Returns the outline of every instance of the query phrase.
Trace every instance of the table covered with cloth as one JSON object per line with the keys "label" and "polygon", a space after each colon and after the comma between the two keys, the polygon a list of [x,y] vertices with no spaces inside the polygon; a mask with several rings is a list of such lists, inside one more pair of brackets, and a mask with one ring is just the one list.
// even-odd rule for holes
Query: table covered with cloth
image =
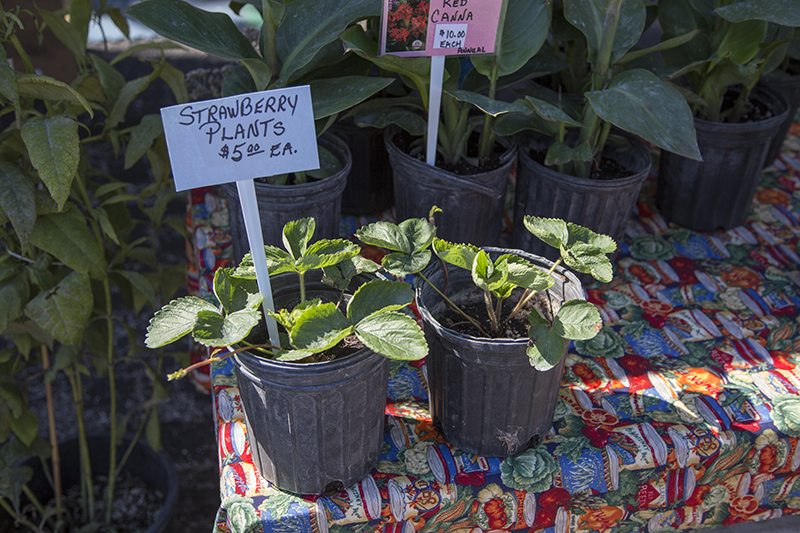
{"label": "table covered with cloth", "polygon": [[627,532],[688,531],[800,513],[800,259],[797,246],[800,235],[800,141],[790,136],[779,160],[764,172],[749,220],[733,230],[702,234],[666,223],[653,206],[654,177],[647,181],[617,261],[617,273],[612,283],[587,285],[588,299],[599,306],[605,325],[595,339],[570,345],[552,429],[540,445],[514,457],[481,457],[464,453],[447,443],[430,422],[424,363],[391,363],[382,456],[369,477],[335,495],[302,497],[278,491],[261,478],[251,462],[240,401],[231,361],[214,364],[211,381],[218,428],[221,502],[215,532],[387,532],[476,533],[494,531],[623,533]]}

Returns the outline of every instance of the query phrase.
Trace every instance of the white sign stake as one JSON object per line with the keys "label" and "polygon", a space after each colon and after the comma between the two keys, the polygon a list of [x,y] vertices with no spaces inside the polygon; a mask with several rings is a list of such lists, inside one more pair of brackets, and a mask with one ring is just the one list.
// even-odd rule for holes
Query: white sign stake
{"label": "white sign stake", "polygon": [[428,122],[427,148],[426,157],[426,163],[435,167],[438,139],[438,129],[441,104],[443,79],[444,75],[445,56],[431,56],[431,68]]}
{"label": "white sign stake", "polygon": [[263,297],[262,306],[271,344],[280,348],[277,324],[268,314],[274,307],[253,178],[258,177],[319,168],[319,162],[310,89],[308,85],[246,94],[206,101],[183,104],[160,109],[177,191],[236,181],[259,290]]}
{"label": "white sign stake", "polygon": [[270,341],[273,346],[280,347],[280,343],[276,321],[269,315],[269,311],[274,311],[274,306],[264,246],[260,220],[256,199],[255,182],[251,179],[236,182],[244,221],[256,275],[258,288],[263,297],[262,306]]}

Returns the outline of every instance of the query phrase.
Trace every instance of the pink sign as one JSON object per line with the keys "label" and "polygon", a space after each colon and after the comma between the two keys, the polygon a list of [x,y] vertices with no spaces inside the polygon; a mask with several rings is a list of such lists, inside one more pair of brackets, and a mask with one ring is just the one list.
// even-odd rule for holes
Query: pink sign
{"label": "pink sign", "polygon": [[384,0],[381,48],[382,54],[389,54],[401,56],[435,56],[481,54],[494,52],[502,0]]}

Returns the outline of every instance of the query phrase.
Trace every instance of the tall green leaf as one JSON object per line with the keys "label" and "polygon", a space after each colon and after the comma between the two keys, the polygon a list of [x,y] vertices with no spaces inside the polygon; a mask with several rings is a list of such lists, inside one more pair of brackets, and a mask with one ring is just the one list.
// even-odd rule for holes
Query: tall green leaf
{"label": "tall green leaf", "polygon": [[346,110],[365,100],[379,91],[385,88],[394,81],[393,78],[362,76],[347,76],[339,78],[311,80],[310,84],[314,113],[314,119],[318,120]]}
{"label": "tall green leaf", "polygon": [[88,226],[85,218],[75,209],[70,209],[64,212],[39,216],[36,221],[31,237],[31,243],[54,256],[68,267],[97,279],[101,279],[104,275],[106,267],[103,251]]}
{"label": "tall green leaf", "polygon": [[[691,159],[700,160],[701,156],[697,145],[693,119],[690,108],[679,91],[650,72],[642,69],[633,69],[621,73],[614,77],[606,90],[586,92],[585,96],[598,116],[624,130],[635,134],[663,149],[667,150]],[[671,119],[665,120],[665,115]]]}
{"label": "tall green leaf", "polygon": [[492,63],[497,63],[499,76],[506,76],[512,74],[521,68],[538,52],[548,35],[550,24],[548,5],[549,0],[508,0],[505,19],[496,44],[495,53],[490,55],[475,55],[471,56],[472,63],[478,72],[487,77],[492,73]]}
{"label": "tall green leaf", "polygon": [[207,12],[181,0],[146,0],[127,7],[125,13],[164,37],[185,45],[224,59],[239,60],[248,58],[259,59],[260,57],[249,41],[236,26],[227,14]]}
{"label": "tall green leaf", "polygon": [[126,149],[124,160],[124,168],[129,169],[142,157],[153,144],[158,137],[163,133],[163,127],[160,115],[154,113],[143,116],[138,125],[131,129],[131,139]]}
{"label": "tall green leaf", "polygon": [[22,127],[21,134],[27,148],[31,162],[36,169],[58,206],[59,210],[62,209],[70,193],[71,186],[77,170],[80,157],[79,152],[78,124],[73,118],[63,115],[58,115],[53,117],[39,117],[29,120]]}
{"label": "tall green leaf", "polygon": [[13,226],[22,247],[27,247],[28,241],[33,230],[37,215],[34,187],[30,180],[22,171],[18,165],[12,163],[0,162],[0,210],[6,214]]}
{"label": "tall green leaf", "polygon": [[741,1],[717,8],[716,12],[723,18],[732,22],[742,22],[748,20],[762,20],[785,26],[800,27],[800,4],[795,0],[741,0]]}
{"label": "tall green leaf", "polygon": [[380,5],[373,0],[350,0],[346,2],[339,0],[296,0],[286,5],[284,17],[276,32],[275,41],[277,53],[282,62],[280,74],[276,86],[281,87],[286,86],[294,73],[310,62],[318,52],[331,42],[335,41],[350,24],[367,18],[380,15]]}
{"label": "tall green leaf", "polygon": [[83,338],[83,334],[92,311],[93,299],[89,277],[81,272],[73,271],[52,289],[42,292],[29,302],[25,308],[25,313],[44,331],[62,343],[71,345],[78,344]]}
{"label": "tall green leaf", "polygon": [[637,43],[643,31],[646,17],[646,10],[640,0],[564,0],[564,13],[567,20],[585,35],[589,50],[589,62],[595,62],[607,36],[609,29],[609,21],[607,17],[612,14],[616,4],[620,4],[618,20],[611,53],[611,63],[621,57]]}

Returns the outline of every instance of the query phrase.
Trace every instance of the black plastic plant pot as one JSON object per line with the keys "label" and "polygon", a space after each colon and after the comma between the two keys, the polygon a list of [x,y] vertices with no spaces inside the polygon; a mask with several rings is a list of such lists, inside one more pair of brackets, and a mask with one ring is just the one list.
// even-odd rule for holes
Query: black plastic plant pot
{"label": "black plastic plant pot", "polygon": [[764,166],[767,167],[771,165],[779,155],[790,128],[793,122],[796,110],[800,107],[800,72],[792,75],[784,73],[780,73],[784,75],[771,75],[761,78],[759,83],[770,87],[781,92],[788,102],[789,107],[789,111],[786,117],[778,127],[769,148],[765,159]]}
{"label": "black plastic plant pot", "polygon": [[508,179],[517,155],[517,142],[515,137],[497,139],[505,149],[500,158],[499,165],[495,170],[469,175],[459,175],[427,164],[413,155],[407,153],[395,144],[394,138],[401,131],[394,126],[384,130],[384,139],[393,171],[396,219],[401,221],[410,218],[428,218],[431,207],[436,205],[444,211],[437,215],[437,236],[449,241],[462,243],[468,242],[478,246],[494,245],[498,244],[502,228],[504,205]]}
{"label": "black plastic plant pot", "polygon": [[[121,471],[123,475],[129,474],[142,481],[149,489],[159,491],[163,496],[163,503],[152,523],[143,533],[163,533],[173,530],[170,521],[178,500],[178,478],[173,462],[165,451],[156,452],[145,442],[140,440],[134,447]],[[59,453],[61,457],[61,472],[62,486],[65,492],[71,487],[80,486],[80,466],[79,439],[74,438],[59,443]],[[108,435],[89,435],[87,439],[90,460],[93,476],[107,476],[109,467],[110,441]],[[39,460],[30,463],[34,470],[34,475],[29,485],[32,491],[43,504],[53,497],[53,490]],[[119,461],[131,441],[126,439],[118,446],[117,453]],[[118,484],[116,491],[117,497],[124,500]],[[52,468],[49,460],[47,468]]]}
{"label": "black plastic plant pot", "polygon": [[[264,244],[282,247],[282,229],[287,222],[313,216],[316,225],[314,240],[335,238],[339,236],[342,194],[345,189],[352,162],[350,152],[345,142],[333,135],[327,134],[319,138],[319,144],[338,158],[343,168],[335,174],[320,180],[313,180],[304,184],[288,185],[272,185],[255,181],[258,208],[262,229]],[[237,264],[250,248],[241,210],[236,182],[221,185],[228,199],[229,212],[234,258]]]}
{"label": "black plastic plant pot", "polygon": [[[416,302],[424,323],[425,336],[429,344],[427,363],[431,414],[434,422],[442,431],[446,439],[461,450],[485,456],[505,456],[518,454],[541,441],[551,428],[565,362],[565,356],[552,370],[541,372],[532,367],[526,352],[528,339],[495,339],[471,337],[445,327],[436,319],[445,311],[445,302],[427,283],[417,280]],[[566,270],[559,268],[555,272],[556,284],[545,293],[554,313],[566,301],[586,298],[578,278]],[[483,293],[475,287],[467,270],[450,267],[448,271],[447,294],[457,305],[473,301],[483,301]],[[523,251],[485,248],[493,257],[506,253],[513,253],[527,259],[543,269],[553,266],[551,262]],[[427,278],[440,289],[444,286],[445,272],[437,260],[424,271]]]}
{"label": "black plastic plant pot", "polygon": [[[339,491],[363,479],[377,463],[382,446],[389,363],[386,358],[368,349],[363,349],[344,358],[326,362],[305,364],[276,362],[243,351],[234,355],[234,367],[240,392],[253,462],[262,476],[281,490],[302,494],[327,494]],[[285,273],[270,277],[276,308],[293,307],[299,300],[296,274]],[[338,300],[339,292],[325,285],[310,273],[306,280],[307,297],[333,301]]]}
{"label": "black plastic plant pot", "polygon": [[523,220],[525,215],[549,218],[556,218],[575,223],[611,237],[620,244],[637,201],[643,183],[650,173],[652,159],[648,147],[638,138],[625,135],[631,145],[623,147],[608,145],[603,156],[630,170],[631,174],[614,179],[601,180],[576,177],[553,170],[535,161],[531,156],[531,151],[547,150],[553,143],[553,139],[542,135],[527,135],[521,143],[517,176],[512,243],[514,247],[553,260],[557,259],[558,251],[544,243],[524,228]]}
{"label": "black plastic plant pot", "polygon": [[784,121],[788,113],[788,106],[782,94],[768,87],[758,85],[751,94],[751,98],[768,106],[773,116],[762,121],[742,123],[718,123],[695,118],[694,122],[697,133],[697,142],[704,161],[695,161],[667,152],[662,152],[657,191],[657,204],[663,216],[669,221],[696,231],[711,232],[721,229],[729,229],[742,225],[748,216],[768,150],[779,125]]}
{"label": "black plastic plant pot", "polygon": [[354,215],[366,215],[379,213],[391,207],[394,202],[392,175],[387,152],[383,142],[382,130],[369,127],[362,128],[356,125],[352,118],[337,121],[330,129],[348,144],[352,157],[352,166],[342,198],[341,210],[343,214]]}

